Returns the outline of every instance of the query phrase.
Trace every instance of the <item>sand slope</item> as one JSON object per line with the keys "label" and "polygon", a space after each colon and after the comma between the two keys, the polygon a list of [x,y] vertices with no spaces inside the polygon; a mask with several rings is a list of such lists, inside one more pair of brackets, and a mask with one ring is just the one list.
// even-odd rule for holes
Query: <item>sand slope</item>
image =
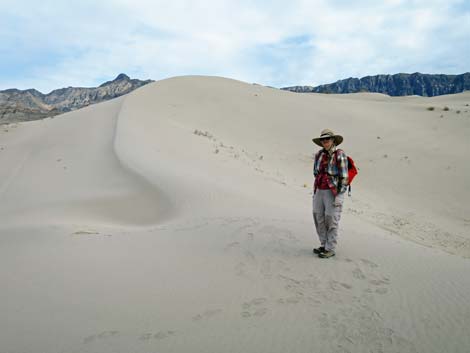
{"label": "sand slope", "polygon": [[[393,98],[378,94],[326,95],[301,95],[222,78],[193,76],[168,79],[144,87],[124,97],[47,120],[3,127],[0,133],[0,279],[5,289],[0,294],[0,351],[13,352],[242,352],[467,352],[470,342],[466,331],[470,315],[466,294],[469,290],[470,223],[466,184],[470,176],[467,153],[470,124],[470,93],[432,98],[410,97]],[[316,148],[310,140],[326,126],[345,135],[344,149],[354,157],[361,171],[346,202],[337,257],[326,261],[313,256],[310,249],[317,244],[311,219],[311,157]]]}

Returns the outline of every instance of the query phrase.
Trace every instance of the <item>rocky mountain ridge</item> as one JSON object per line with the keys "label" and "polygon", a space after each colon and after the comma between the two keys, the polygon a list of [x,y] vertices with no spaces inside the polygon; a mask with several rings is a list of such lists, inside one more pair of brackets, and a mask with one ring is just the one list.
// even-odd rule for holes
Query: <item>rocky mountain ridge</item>
{"label": "rocky mountain ridge", "polygon": [[439,95],[460,93],[466,90],[470,90],[470,72],[458,75],[432,74],[415,73],[411,74],[402,73],[391,75],[382,75],[368,76],[361,78],[350,78],[338,81],[330,84],[326,84],[314,87],[312,86],[295,86],[280,88],[283,90],[302,93],[334,93],[339,94],[343,93],[374,92],[381,93],[393,96],[417,95],[430,97]]}
{"label": "rocky mountain ridge", "polygon": [[[114,80],[106,82],[99,86],[90,88],[71,87],[56,89],[46,95],[34,89],[23,90],[11,89],[0,91],[0,124],[6,124],[16,122],[36,120],[49,117],[121,96],[153,81],[147,80],[130,79],[126,74],[119,74]],[[459,93],[470,89],[470,72],[458,75],[432,74],[420,74],[422,73],[366,76],[362,78],[350,78],[338,81],[334,83],[317,86],[296,86],[280,88],[282,90],[303,93],[343,93],[374,92],[386,94],[393,96],[416,95],[432,97],[439,95]]]}
{"label": "rocky mountain ridge", "polygon": [[66,112],[121,96],[153,81],[154,80],[146,80],[130,79],[126,74],[119,74],[114,80],[106,82],[98,87],[85,88],[79,87],[70,87],[54,90],[48,94],[44,94],[34,89],[21,90],[15,89],[9,89],[0,91],[0,124],[24,121],[36,120],[57,115]]}

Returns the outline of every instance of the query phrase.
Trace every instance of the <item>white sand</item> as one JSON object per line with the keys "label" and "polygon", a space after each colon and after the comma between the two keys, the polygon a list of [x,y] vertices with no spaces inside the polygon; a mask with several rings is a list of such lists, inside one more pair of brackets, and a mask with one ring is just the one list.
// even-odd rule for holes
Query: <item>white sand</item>
{"label": "white sand", "polygon": [[[470,306],[467,301],[470,290],[470,231],[469,180],[470,93],[431,98],[411,97],[393,98],[378,94],[324,95],[302,95],[221,78],[192,76],[174,78],[150,84],[126,96],[51,119],[0,127],[0,349],[1,353],[53,352],[469,352]],[[312,255],[311,249],[318,244],[311,219],[312,153],[318,149],[310,140],[327,126],[346,137],[342,147],[355,159],[360,171],[353,186],[353,196],[346,199],[337,256],[326,261]]]}

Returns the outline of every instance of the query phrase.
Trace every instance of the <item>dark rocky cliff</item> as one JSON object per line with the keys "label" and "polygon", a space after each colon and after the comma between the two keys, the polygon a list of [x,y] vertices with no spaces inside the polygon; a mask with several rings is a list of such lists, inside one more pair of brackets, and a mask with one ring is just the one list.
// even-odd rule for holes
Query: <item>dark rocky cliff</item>
{"label": "dark rocky cliff", "polygon": [[470,73],[466,73],[458,75],[430,74],[422,74],[420,73],[406,74],[401,73],[393,75],[385,75],[367,76],[360,79],[356,78],[350,78],[338,81],[334,83],[322,85],[314,87],[310,86],[297,86],[281,88],[284,90],[303,93],[346,93],[369,92],[374,92],[387,94],[391,96],[417,95],[430,97],[439,95],[459,93],[470,89]]}
{"label": "dark rocky cliff", "polygon": [[11,89],[0,91],[0,124],[24,121],[36,120],[52,116],[118,97],[128,93],[140,87],[154,81],[150,80],[144,80],[130,79],[126,74],[119,74],[115,80],[106,82],[98,87],[90,88],[85,88],[71,87],[58,89],[53,91],[48,94],[44,94],[34,89],[25,90]]}

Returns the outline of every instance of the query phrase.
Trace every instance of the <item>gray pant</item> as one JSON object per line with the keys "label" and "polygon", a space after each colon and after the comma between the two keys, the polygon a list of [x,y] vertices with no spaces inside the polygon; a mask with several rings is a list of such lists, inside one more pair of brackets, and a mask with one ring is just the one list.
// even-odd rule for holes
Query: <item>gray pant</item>
{"label": "gray pant", "polygon": [[339,223],[341,216],[342,207],[344,199],[344,194],[339,194],[335,199],[341,204],[335,207],[333,203],[334,203],[335,198],[331,190],[322,190],[318,189],[313,197],[313,217],[317,233],[322,247],[323,247],[328,251],[335,251],[337,240]]}

